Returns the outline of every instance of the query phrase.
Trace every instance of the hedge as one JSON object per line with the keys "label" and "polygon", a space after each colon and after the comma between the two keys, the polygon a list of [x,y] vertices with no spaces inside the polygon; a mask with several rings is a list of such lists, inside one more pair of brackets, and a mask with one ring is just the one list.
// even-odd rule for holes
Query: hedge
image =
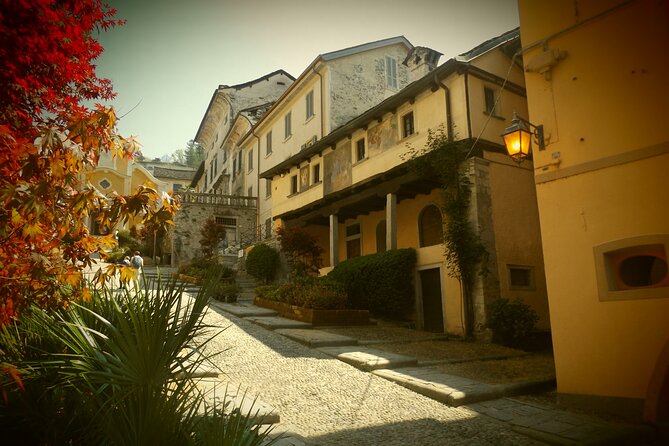
{"label": "hedge", "polygon": [[348,296],[350,307],[356,309],[366,309],[377,315],[403,319],[414,306],[415,292],[413,277],[416,263],[416,251],[410,248],[394,250],[360,257],[352,258],[340,263],[329,273],[327,277],[343,286]]}
{"label": "hedge", "polygon": [[245,263],[246,270],[250,275],[266,284],[270,282],[273,279],[279,264],[279,254],[277,250],[265,244],[261,243],[253,247],[248,254]]}

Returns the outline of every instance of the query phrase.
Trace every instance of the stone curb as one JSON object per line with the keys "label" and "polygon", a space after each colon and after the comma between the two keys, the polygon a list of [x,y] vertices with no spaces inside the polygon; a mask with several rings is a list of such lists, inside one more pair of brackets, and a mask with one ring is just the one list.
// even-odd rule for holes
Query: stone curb
{"label": "stone curb", "polygon": [[307,329],[312,327],[311,324],[304,322],[292,320],[274,316],[263,316],[261,317],[255,316],[245,317],[245,319],[269,330],[286,329]]}
{"label": "stone curb", "polygon": [[313,348],[324,347],[331,347],[357,345],[359,340],[347,336],[339,335],[312,329],[277,329],[275,332],[295,341]]}
{"label": "stone curb", "polygon": [[263,317],[276,316],[276,311],[257,307],[252,305],[244,305],[219,302],[211,299],[208,304],[238,317],[244,318],[251,317]]}
{"label": "stone curb", "polygon": [[370,371],[380,369],[389,369],[416,366],[418,362],[415,358],[403,355],[386,352],[362,346],[344,346],[342,347],[327,347],[319,348],[318,350],[328,355],[336,358],[359,369],[366,371]]}

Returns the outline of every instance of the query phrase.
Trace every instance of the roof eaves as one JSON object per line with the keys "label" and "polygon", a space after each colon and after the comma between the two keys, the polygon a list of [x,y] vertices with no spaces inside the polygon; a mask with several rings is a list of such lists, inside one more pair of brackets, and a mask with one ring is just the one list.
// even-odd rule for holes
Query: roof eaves
{"label": "roof eaves", "polygon": [[517,27],[498,36],[494,37],[459,55],[455,58],[458,60],[467,62],[512,40],[519,38],[520,34],[519,28]]}

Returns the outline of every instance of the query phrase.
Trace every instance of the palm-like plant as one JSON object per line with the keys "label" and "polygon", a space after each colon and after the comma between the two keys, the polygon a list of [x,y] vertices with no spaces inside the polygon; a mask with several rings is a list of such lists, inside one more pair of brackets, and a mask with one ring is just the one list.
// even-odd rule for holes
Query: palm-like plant
{"label": "palm-like plant", "polygon": [[[42,310],[34,307],[17,322],[0,329],[0,362],[17,366],[25,392],[7,374],[3,374],[2,388],[6,395],[4,403],[0,400],[0,421],[7,435],[18,435],[23,444],[101,444],[118,445],[261,444],[266,433],[259,430],[250,416],[235,412],[226,414],[223,407],[206,407],[204,396],[191,378],[202,362],[211,359],[200,355],[200,349],[216,335],[202,321],[207,304],[206,289],[191,299],[176,282],[159,283],[139,289],[115,294],[107,289],[97,290],[90,302],[74,303],[66,310]],[[222,437],[211,432],[238,431],[245,442],[224,442]]]}

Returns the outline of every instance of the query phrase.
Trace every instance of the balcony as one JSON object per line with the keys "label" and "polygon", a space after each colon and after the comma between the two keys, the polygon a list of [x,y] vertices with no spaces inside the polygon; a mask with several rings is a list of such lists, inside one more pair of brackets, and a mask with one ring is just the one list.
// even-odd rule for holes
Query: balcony
{"label": "balcony", "polygon": [[180,192],[177,194],[182,204],[197,204],[217,206],[224,206],[242,208],[257,208],[257,197],[239,196],[231,195],[211,194],[184,192]]}

